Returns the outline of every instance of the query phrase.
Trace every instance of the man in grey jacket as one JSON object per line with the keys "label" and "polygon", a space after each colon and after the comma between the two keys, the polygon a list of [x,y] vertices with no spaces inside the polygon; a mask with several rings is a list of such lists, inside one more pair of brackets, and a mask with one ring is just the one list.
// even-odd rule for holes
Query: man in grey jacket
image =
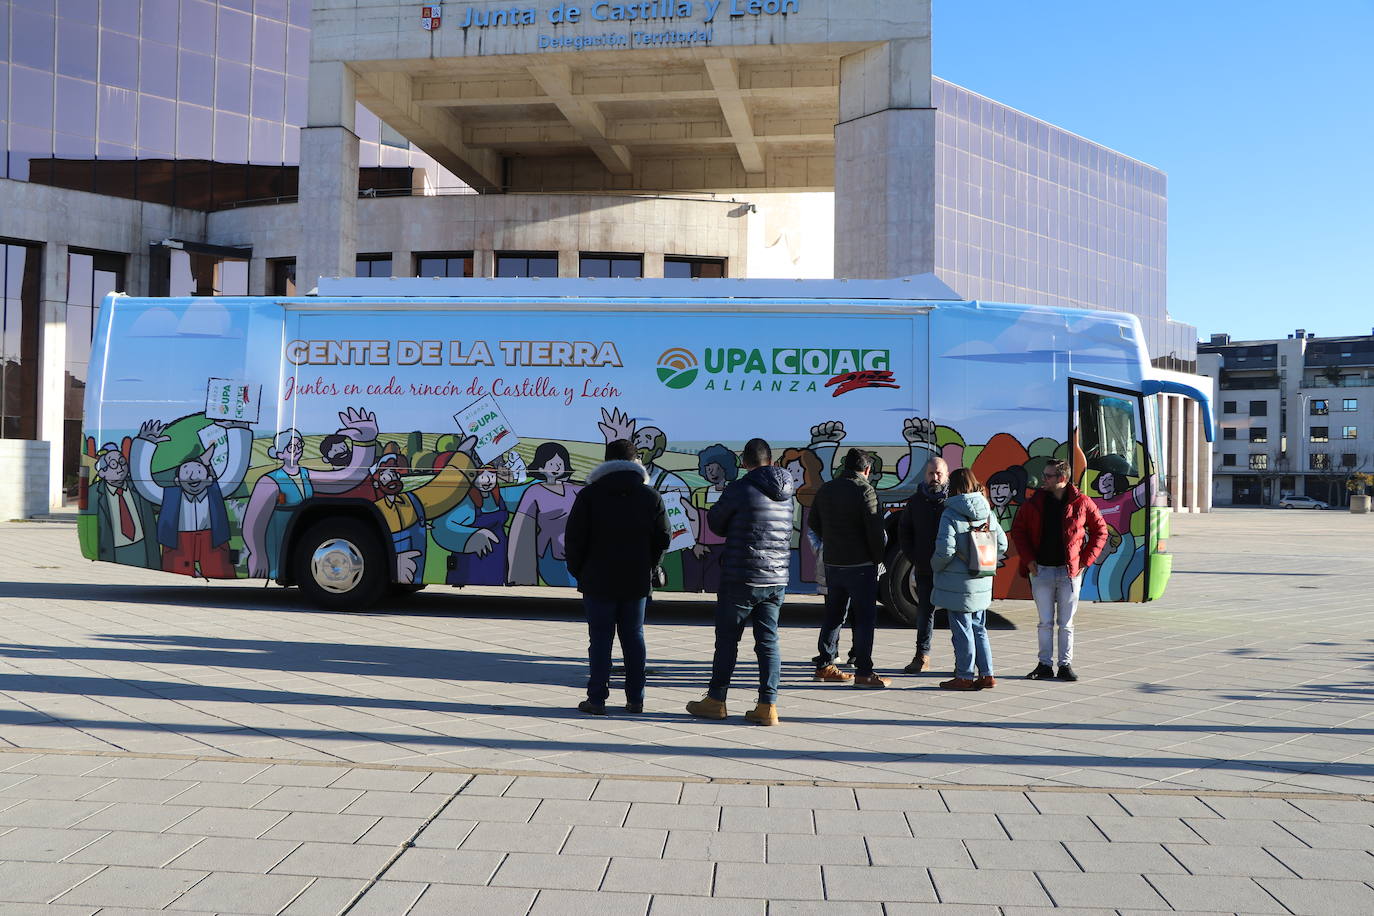
{"label": "man in grey jacket", "polygon": [[[855,447],[846,454],[842,473],[819,488],[809,518],[809,527],[823,542],[826,576],[825,616],[818,641],[818,654],[814,659],[816,681],[842,683],[853,680],[853,687],[879,689],[889,686],[891,680],[875,674],[872,656],[876,618],[878,569],[885,552],[884,527],[876,495],[869,479],[874,460],[870,454]],[[853,648],[855,676],[841,672],[835,665],[841,630],[848,614],[853,614]]]}
{"label": "man in grey jacket", "polygon": [[781,667],[778,643],[778,617],[789,579],[792,527],[792,475],[772,464],[771,448],[767,442],[756,437],[745,444],[741,459],[747,474],[729,484],[708,513],[707,522],[712,532],[725,538],[715,622],[715,646],[711,681],[705,698],[687,703],[687,712],[704,719],[726,719],[726,696],[738,657],[738,647],[746,625],[752,625],[759,668],[760,687],[757,708],[745,713],[746,720],[759,725],[778,725],[776,699]]}

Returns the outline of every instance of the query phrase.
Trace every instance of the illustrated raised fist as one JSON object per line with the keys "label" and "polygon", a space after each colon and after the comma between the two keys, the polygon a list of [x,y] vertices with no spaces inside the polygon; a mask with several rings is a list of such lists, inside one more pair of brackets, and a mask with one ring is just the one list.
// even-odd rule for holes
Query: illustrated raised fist
{"label": "illustrated raised fist", "polygon": [[341,426],[338,433],[355,441],[364,442],[375,440],[379,431],[375,413],[359,408],[350,408],[338,414]]}
{"label": "illustrated raised fist", "polygon": [[826,421],[811,427],[811,440],[813,444],[829,442],[839,444],[845,437],[846,433],[843,421],[836,420],[832,421]]}
{"label": "illustrated raised fist", "polygon": [[910,444],[924,443],[934,446],[936,442],[936,426],[932,420],[912,417],[904,421],[902,434],[905,440]]}

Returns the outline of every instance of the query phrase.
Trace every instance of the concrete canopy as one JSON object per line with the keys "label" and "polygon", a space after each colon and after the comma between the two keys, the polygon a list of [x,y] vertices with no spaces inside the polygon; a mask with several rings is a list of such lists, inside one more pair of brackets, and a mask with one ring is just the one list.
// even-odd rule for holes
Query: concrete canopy
{"label": "concrete canopy", "polygon": [[[835,188],[835,124],[887,109],[920,109],[929,107],[929,0],[605,0],[443,3],[438,29],[425,29],[419,3],[391,0],[315,0],[311,56],[315,66],[344,63],[359,101],[478,191],[729,192],[751,190],[831,190]],[[318,94],[312,67],[312,99]]]}

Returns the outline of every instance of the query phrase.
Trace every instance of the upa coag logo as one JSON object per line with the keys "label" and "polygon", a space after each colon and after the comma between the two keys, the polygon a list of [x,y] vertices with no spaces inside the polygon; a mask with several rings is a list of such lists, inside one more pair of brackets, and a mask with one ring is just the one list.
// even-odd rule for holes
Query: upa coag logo
{"label": "upa coag logo", "polygon": [[658,360],[657,373],[660,380],[669,388],[680,389],[690,386],[697,378],[699,364],[695,354],[683,348],[671,348],[663,353]]}

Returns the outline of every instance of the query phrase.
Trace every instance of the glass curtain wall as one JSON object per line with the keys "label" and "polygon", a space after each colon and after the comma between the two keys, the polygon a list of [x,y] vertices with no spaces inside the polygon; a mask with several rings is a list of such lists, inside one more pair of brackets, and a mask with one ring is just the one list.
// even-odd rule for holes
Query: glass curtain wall
{"label": "glass curtain wall", "polygon": [[[124,257],[116,254],[72,250],[68,255],[68,281],[66,301],[66,357],[64,415],[63,486],[64,496],[70,499],[76,496],[81,453],[87,446],[83,439],[83,411],[94,325],[98,309],[104,297],[110,293],[124,290]],[[99,443],[91,443],[88,450],[92,453]]]}
{"label": "glass curtain wall", "polygon": [[0,289],[3,293],[3,308],[0,312],[0,438],[36,439],[38,430],[39,344],[40,318],[41,246],[0,241]]}

